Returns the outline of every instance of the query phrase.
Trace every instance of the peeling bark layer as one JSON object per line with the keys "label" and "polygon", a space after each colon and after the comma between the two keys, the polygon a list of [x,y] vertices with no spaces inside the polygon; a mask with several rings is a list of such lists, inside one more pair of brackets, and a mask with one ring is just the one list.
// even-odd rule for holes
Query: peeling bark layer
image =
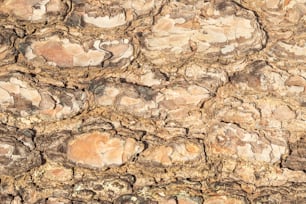
{"label": "peeling bark layer", "polygon": [[0,203],[8,204],[27,203],[116,203],[206,204],[223,203],[306,203],[306,35],[305,31],[306,2],[302,0],[231,1],[219,0],[204,1],[178,0],[118,0],[108,1],[86,0],[1,0],[0,5]]}

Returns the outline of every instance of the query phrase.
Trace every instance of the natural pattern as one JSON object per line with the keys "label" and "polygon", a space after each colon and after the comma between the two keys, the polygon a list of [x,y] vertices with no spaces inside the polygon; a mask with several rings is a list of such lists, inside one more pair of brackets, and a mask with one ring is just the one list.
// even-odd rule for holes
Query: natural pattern
{"label": "natural pattern", "polygon": [[252,1],[234,0],[111,0],[107,1],[89,0],[1,0],[0,6],[0,203],[44,203],[48,204],[65,203],[159,203],[163,204],[268,203],[306,203],[306,196],[306,4],[305,0],[258,0]]}

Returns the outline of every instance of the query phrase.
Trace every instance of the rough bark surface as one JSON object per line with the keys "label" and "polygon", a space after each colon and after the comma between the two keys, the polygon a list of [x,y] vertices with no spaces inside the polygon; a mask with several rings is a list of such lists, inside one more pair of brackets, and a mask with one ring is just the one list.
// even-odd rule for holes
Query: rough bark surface
{"label": "rough bark surface", "polygon": [[70,203],[159,203],[163,204],[270,203],[306,203],[306,4],[305,0],[271,0],[237,1],[215,0],[111,0],[107,1],[89,0],[0,0],[0,204],[34,203],[45,204]]}

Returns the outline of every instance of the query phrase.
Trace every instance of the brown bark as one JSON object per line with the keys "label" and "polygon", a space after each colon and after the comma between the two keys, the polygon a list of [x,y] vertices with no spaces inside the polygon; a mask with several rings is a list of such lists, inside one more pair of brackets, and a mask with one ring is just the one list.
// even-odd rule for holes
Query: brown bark
{"label": "brown bark", "polygon": [[164,204],[203,203],[306,203],[306,51],[305,24],[306,4],[304,0],[229,1],[221,0],[201,1],[181,0],[118,0],[108,1],[86,0],[1,0],[0,6],[0,203],[160,203]]}

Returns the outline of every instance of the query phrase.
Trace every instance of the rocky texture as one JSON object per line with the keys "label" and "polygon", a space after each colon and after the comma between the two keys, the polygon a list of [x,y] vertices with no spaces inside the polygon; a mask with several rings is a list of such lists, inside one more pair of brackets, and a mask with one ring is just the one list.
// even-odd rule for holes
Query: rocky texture
{"label": "rocky texture", "polygon": [[305,26],[306,2],[302,0],[231,1],[219,0],[204,1],[176,0],[121,0],[107,1],[85,0],[2,0],[0,7],[0,203],[148,203],[174,204],[253,203],[306,203],[306,85]]}

